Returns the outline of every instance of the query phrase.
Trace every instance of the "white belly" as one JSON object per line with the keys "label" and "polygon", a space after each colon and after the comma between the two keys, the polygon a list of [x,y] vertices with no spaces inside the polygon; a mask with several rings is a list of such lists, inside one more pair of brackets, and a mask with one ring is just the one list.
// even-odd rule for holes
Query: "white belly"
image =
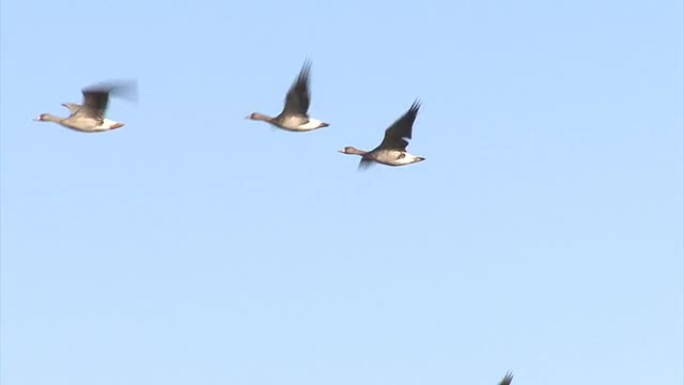
{"label": "white belly", "polygon": [[[410,164],[419,162],[423,160],[423,158],[411,154],[407,152],[393,151],[387,151],[378,155],[375,159],[376,162],[391,166],[402,166]],[[400,155],[403,154],[403,156]]]}
{"label": "white belly", "polygon": [[310,118],[308,122],[303,124],[289,124],[284,128],[294,131],[309,131],[317,129],[321,127],[322,121],[316,119],[312,119]]}
{"label": "white belly", "polygon": [[114,125],[120,124],[118,122],[108,119],[104,119],[102,124],[101,125],[96,127],[95,129],[98,130],[107,130],[109,129]]}

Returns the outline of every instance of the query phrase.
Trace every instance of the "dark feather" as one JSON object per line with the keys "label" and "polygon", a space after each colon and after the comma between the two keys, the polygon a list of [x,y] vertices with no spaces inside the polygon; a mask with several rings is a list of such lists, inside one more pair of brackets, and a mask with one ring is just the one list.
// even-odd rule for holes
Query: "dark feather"
{"label": "dark feather", "polygon": [[385,131],[385,135],[383,140],[379,147],[386,149],[393,149],[405,151],[409,143],[406,139],[412,139],[412,129],[420,107],[420,103],[417,99],[405,114],[397,120]]}
{"label": "dark feather", "polygon": [[510,385],[512,381],[513,377],[513,374],[510,372],[508,372],[502,380],[499,385]]}
{"label": "dark feather", "polygon": [[130,100],[137,100],[137,85],[135,81],[121,81],[110,83],[103,83],[85,88],[82,91],[84,100],[83,105],[77,112],[78,114],[100,119],[104,117],[107,108],[110,95],[118,97],[123,97]]}
{"label": "dark feather", "polygon": [[296,114],[306,116],[308,117],[307,113],[310,105],[310,95],[309,84],[311,63],[308,59],[304,64],[297,78],[289,90],[286,96],[283,114]]}
{"label": "dark feather", "polygon": [[375,164],[376,163],[372,160],[362,157],[359,163],[357,170],[360,171],[364,171]]}

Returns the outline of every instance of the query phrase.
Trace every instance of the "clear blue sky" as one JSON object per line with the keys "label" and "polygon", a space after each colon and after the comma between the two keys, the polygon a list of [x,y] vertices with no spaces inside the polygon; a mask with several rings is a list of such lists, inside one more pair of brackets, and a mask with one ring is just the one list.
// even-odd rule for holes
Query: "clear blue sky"
{"label": "clear blue sky", "polygon": [[[508,369],[515,372],[514,385],[682,384],[684,380],[683,143],[683,10],[681,1],[357,1],[196,0],[191,2],[2,0],[0,20],[1,64],[1,376],[2,385],[217,384],[246,385],[495,385]],[[60,103],[81,101],[80,87],[119,77],[138,79],[139,102],[112,100],[108,116],[128,124],[116,132],[90,135],[31,120],[42,112],[65,113]],[[409,149],[428,160],[405,168],[376,167],[362,174],[356,171],[358,159],[335,152],[347,144],[368,149],[379,143],[385,130],[417,97],[423,101]],[[243,118],[250,112],[279,113],[287,90],[307,56],[312,59],[312,115],[332,124],[321,131],[303,134],[278,131]]]}

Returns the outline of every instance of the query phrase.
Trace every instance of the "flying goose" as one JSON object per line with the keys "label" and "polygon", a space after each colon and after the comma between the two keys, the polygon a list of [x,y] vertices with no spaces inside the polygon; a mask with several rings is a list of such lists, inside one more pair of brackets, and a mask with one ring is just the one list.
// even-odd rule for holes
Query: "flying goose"
{"label": "flying goose", "polygon": [[102,84],[82,89],[83,99],[83,104],[81,105],[74,103],[63,103],[61,104],[69,110],[70,114],[67,118],[58,117],[45,112],[33,120],[52,122],[57,123],[63,126],[77,131],[89,133],[107,131],[123,127],[124,123],[119,122],[105,118],[110,93],[113,95],[121,95],[127,93],[135,92],[136,86],[134,82],[119,82],[115,84]]}
{"label": "flying goose", "polygon": [[311,97],[309,88],[310,68],[310,62],[306,61],[301,70],[298,77],[292,85],[287,94],[282,112],[277,117],[272,117],[259,113],[255,112],[247,116],[246,119],[264,121],[285,130],[299,132],[310,131],[329,126],[329,124],[309,117],[308,112]]}
{"label": "flying goose", "polygon": [[406,150],[408,143],[407,139],[411,139],[412,135],[412,127],[416,118],[420,105],[420,101],[416,100],[405,114],[393,123],[385,132],[384,138],[380,145],[370,151],[363,151],[351,146],[347,146],[337,152],[345,154],[361,155],[361,160],[359,164],[359,169],[365,169],[375,162],[390,166],[402,166],[423,161],[425,157],[416,156],[409,153]]}

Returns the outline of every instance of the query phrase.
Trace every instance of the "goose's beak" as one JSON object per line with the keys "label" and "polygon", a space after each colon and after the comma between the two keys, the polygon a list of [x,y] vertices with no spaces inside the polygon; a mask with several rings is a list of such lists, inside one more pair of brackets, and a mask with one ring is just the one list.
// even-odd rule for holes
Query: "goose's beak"
{"label": "goose's beak", "polygon": [[324,122],[320,124],[319,128],[322,128],[327,127],[331,124],[327,123],[324,123]]}

